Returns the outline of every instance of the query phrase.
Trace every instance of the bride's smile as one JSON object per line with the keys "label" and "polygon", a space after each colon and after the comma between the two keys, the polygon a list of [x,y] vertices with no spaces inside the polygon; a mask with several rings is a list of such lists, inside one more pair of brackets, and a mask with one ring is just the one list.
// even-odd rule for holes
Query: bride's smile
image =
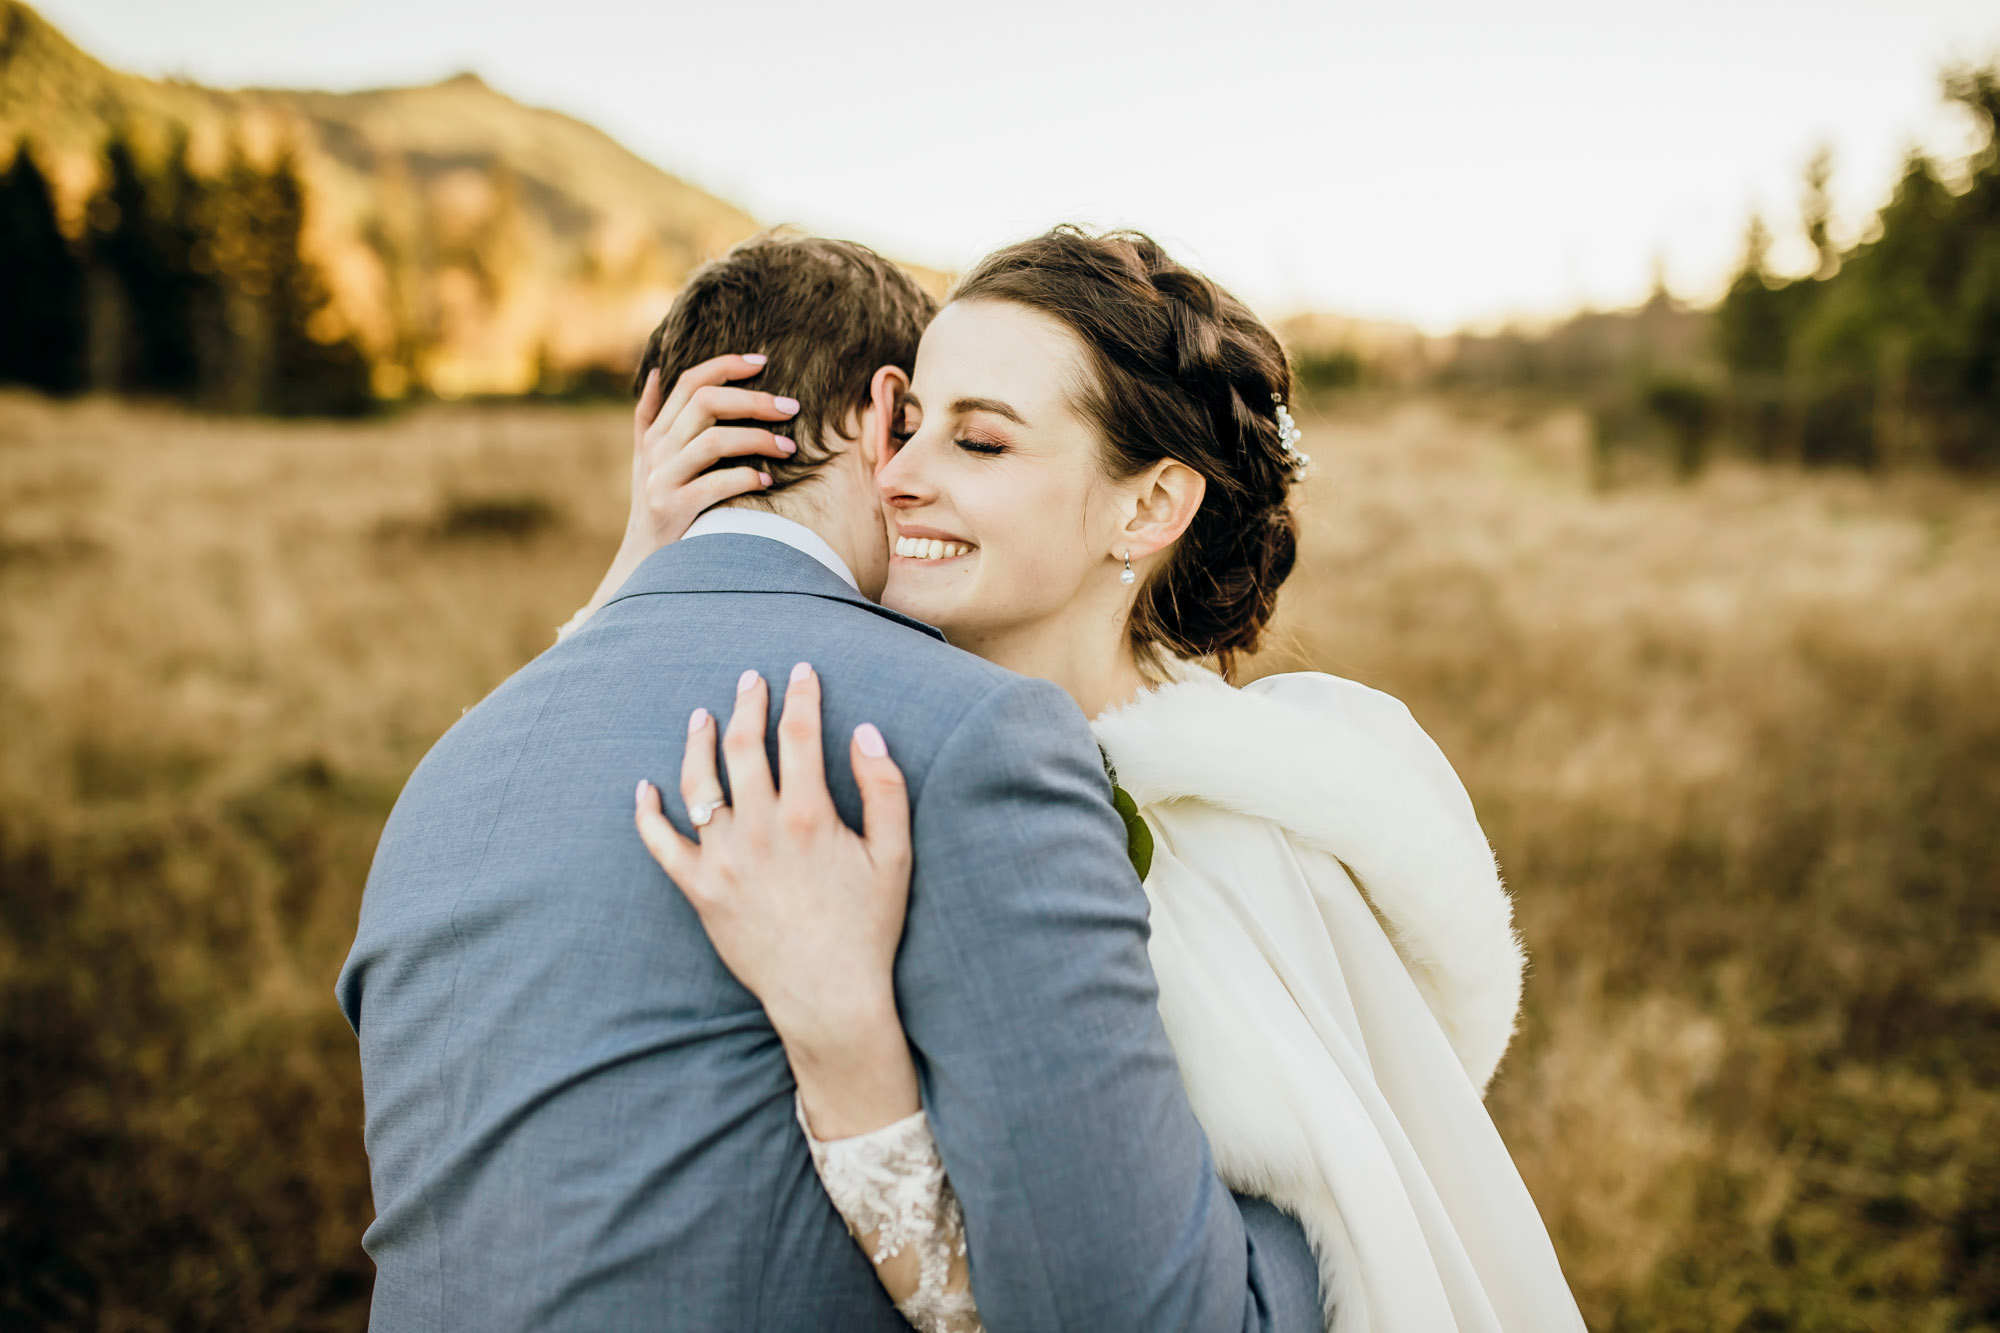
{"label": "bride's smile", "polygon": [[976,547],[953,536],[925,527],[898,528],[891,525],[895,535],[892,544],[892,554],[895,558],[933,565],[941,561],[954,560],[972,554]]}

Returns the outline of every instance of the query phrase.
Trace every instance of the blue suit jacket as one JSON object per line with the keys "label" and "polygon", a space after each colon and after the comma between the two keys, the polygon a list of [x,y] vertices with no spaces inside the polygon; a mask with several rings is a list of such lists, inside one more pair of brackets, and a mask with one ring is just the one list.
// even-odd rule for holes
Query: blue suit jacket
{"label": "blue suit jacket", "polygon": [[[1317,1271],[1297,1225],[1261,1201],[1234,1199],[1216,1177],[1156,1013],[1145,902],[1085,719],[1063,693],[946,646],[935,632],[866,601],[811,558],[772,540],[729,534],[665,547],[583,629],[522,669],[448,731],[413,774],[384,830],[337,995],[360,1040],[376,1218],[363,1242],[378,1266],[371,1327],[402,1330],[882,1330],[905,1328],[821,1190],[793,1115],[790,1068],[758,1002],[724,969],[690,907],[644,851],[631,825],[632,787],[643,775],[669,793],[670,817],[687,832],[676,781],[688,713],[698,705],[727,718],[740,672],[755,666],[779,693],[795,661],[819,669],[830,738],[871,720],[884,731],[912,792],[915,868],[896,989],[942,1154],[964,1209],[975,1294],[991,1331],[1318,1329]],[[860,804],[842,745],[832,744],[831,786],[841,814],[858,827]]]}

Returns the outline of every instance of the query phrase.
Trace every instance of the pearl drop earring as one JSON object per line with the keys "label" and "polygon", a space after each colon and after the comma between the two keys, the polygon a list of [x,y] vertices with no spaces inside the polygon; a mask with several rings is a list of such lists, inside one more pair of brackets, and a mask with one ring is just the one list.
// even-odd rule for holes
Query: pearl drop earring
{"label": "pearl drop earring", "polygon": [[1120,583],[1128,586],[1134,583],[1136,577],[1131,565],[1129,551],[1124,554],[1123,568],[1119,576]]}

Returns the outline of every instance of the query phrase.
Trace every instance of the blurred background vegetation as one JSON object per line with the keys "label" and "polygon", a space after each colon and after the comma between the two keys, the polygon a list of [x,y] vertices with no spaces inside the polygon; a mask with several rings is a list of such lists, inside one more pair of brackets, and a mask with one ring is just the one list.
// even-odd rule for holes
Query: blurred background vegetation
{"label": "blurred background vegetation", "polygon": [[[360,1329],[373,1273],[357,1241],[370,1216],[355,1046],[330,997],[379,827],[411,767],[457,715],[545,646],[608,561],[624,512],[626,409],[596,403],[691,266],[757,229],[747,213],[664,174],[581,122],[514,103],[468,75],[435,86],[344,94],[215,90],[107,70],[14,0],[0,7],[0,377],[0,573],[0,1327],[65,1329]],[[1321,312],[1287,320],[1317,475],[1307,488],[1305,550],[1259,670],[1333,669],[1402,696],[1461,768],[1508,874],[1533,959],[1523,1031],[1490,1098],[1595,1328],[1610,1330],[2000,1330],[2000,488],[2000,71],[1967,69],[1943,82],[1977,133],[1965,160],[1913,159],[1870,230],[1844,250],[1827,238],[1829,158],[1806,163],[1797,227],[1817,256],[1812,273],[1772,273],[1769,224],[1750,222],[1739,274],[1711,309],[1671,296],[1542,328],[1444,338]]]}
{"label": "blurred background vegetation", "polygon": [[84,205],[85,235],[74,245],[61,227],[50,185],[24,140],[0,184],[0,261],[13,315],[0,330],[0,377],[54,393],[98,390],[177,397],[203,407],[288,414],[359,414],[374,403],[369,361],[351,339],[321,331],[329,300],[323,276],[302,251],[306,192],[289,149],[262,167],[236,146],[218,177],[202,178],[190,166],[187,139],[178,136],[156,172],[142,172],[129,139],[112,138],[105,149],[102,186]]}
{"label": "blurred background vegetation", "polygon": [[749,214],[652,166],[580,120],[510,100],[468,73],[430,86],[338,94],[274,89],[217,90],[178,80],[154,81],[106,68],[17,0],[0,0],[0,156],[9,160],[0,271],[8,296],[39,316],[34,338],[7,347],[2,378],[65,392],[81,389],[172,396],[215,409],[355,413],[380,400],[558,392],[626,380],[633,351],[694,264],[759,230]]}
{"label": "blurred background vegetation", "polygon": [[1945,94],[1972,123],[1976,147],[1964,160],[1942,163],[1913,151],[1892,196],[1855,244],[1843,251],[1829,238],[1831,154],[1822,150],[1805,167],[1797,223],[1817,262],[1812,273],[1783,277],[1769,268],[1772,233],[1762,217],[1749,220],[1739,271],[1713,309],[1689,309],[1658,285],[1652,299],[1635,311],[1584,314],[1551,331],[1460,339],[1438,360],[1436,379],[1449,385],[1538,386],[1580,396],[1592,403],[1600,477],[1610,479],[1621,464],[1648,455],[1688,478],[1719,453],[1779,463],[1884,469],[1918,464],[1985,473],[2000,465],[2000,140],[2000,67],[1949,70],[1942,79]]}

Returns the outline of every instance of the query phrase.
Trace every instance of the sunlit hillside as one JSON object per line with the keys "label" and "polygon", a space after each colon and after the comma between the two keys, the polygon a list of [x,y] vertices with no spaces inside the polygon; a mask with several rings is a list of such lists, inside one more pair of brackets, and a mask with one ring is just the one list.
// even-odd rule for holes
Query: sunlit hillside
{"label": "sunlit hillside", "polygon": [[533,387],[542,368],[624,363],[692,266],[758,229],[746,212],[656,168],[592,127],[560,113],[521,105],[468,74],[431,86],[342,94],[254,89],[229,91],[121,74],[85,54],[25,4],[0,0],[0,161],[25,137],[50,168],[72,231],[80,230],[85,197],[99,177],[98,154],[114,129],[129,133],[142,153],[162,154],[172,134],[187,131],[197,166],[216,170],[233,142],[266,154],[285,142],[297,147],[313,204],[309,249],[328,271],[338,323],[378,361],[441,393],[518,392]]}
{"label": "sunlit hillside", "polygon": [[[1461,769],[1507,873],[1532,958],[1524,1027],[1490,1098],[1596,1329],[1923,1333],[2000,1328],[2000,494],[1924,476],[1799,475],[1727,463],[1685,487],[1661,478],[1600,490],[1579,411],[1367,400],[1299,410],[1313,457],[1303,562],[1281,601],[1282,632],[1257,669],[1331,669],[1399,694]],[[444,405],[360,424],[276,423],[0,396],[0,1121],[0,1326],[63,1329],[361,1329],[372,1275],[357,1239],[370,1217],[355,1048],[330,993],[380,825],[409,769],[461,711],[539,651],[599,575],[622,523],[628,421],[622,410]]]}

